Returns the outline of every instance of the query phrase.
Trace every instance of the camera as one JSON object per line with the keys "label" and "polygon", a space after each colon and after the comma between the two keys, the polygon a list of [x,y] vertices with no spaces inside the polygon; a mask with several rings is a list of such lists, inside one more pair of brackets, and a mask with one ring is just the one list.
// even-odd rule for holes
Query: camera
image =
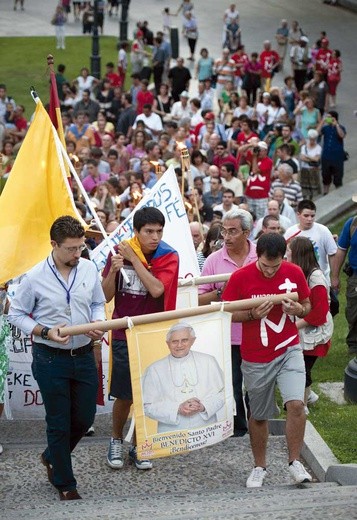
{"label": "camera", "polygon": [[255,146],[252,151],[254,154],[258,154],[260,152],[260,148],[259,146]]}
{"label": "camera", "polygon": [[325,123],[328,124],[332,124],[333,120],[333,118],[329,116],[325,118]]}

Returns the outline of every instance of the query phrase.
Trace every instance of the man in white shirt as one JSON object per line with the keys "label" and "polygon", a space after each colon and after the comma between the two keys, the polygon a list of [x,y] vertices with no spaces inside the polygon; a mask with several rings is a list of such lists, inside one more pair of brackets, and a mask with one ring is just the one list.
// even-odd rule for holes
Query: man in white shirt
{"label": "man in white shirt", "polygon": [[180,93],[180,101],[175,102],[172,107],[171,110],[171,115],[173,120],[179,121],[183,118],[188,117],[186,118],[191,118],[192,114],[192,112],[190,106],[188,102],[189,96],[189,94],[186,90]]}
{"label": "man in white shirt", "polygon": [[158,421],[158,433],[177,430],[187,430],[206,426],[218,421],[217,414],[224,406],[224,375],[216,360],[213,356],[200,352],[190,350],[196,338],[194,329],[187,323],[182,322],[171,327],[167,334],[166,341],[170,352],[168,356],[153,363],[147,368],[142,380],[144,410],[146,416]]}
{"label": "man in white shirt", "polygon": [[337,250],[337,246],[332,234],[326,226],[315,222],[316,208],[315,204],[310,200],[306,199],[298,203],[297,212],[298,223],[288,228],[284,235],[287,242],[291,240],[296,236],[303,236],[309,238],[314,247],[316,257],[320,267],[324,274],[327,280],[329,280],[329,275],[332,263]]}
{"label": "man in white shirt", "polygon": [[234,198],[235,196],[234,191],[229,188],[227,188],[223,190],[222,203],[215,206],[213,208],[214,211],[221,211],[223,216],[229,211],[232,209],[239,209],[239,207],[235,204],[234,203]]}
{"label": "man in white shirt", "polygon": [[157,140],[159,135],[163,130],[162,120],[161,120],[160,116],[152,111],[152,105],[148,103],[143,105],[143,113],[139,114],[136,118],[132,128],[135,130],[137,126],[137,121],[143,121],[148,128],[151,132],[155,140]]}

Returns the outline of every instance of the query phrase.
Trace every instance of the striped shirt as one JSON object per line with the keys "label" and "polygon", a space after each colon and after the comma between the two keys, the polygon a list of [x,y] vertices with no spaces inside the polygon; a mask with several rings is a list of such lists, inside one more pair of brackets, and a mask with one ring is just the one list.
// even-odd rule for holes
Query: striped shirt
{"label": "striped shirt", "polygon": [[269,193],[269,197],[272,198],[275,189],[279,188],[283,190],[286,198],[289,202],[291,206],[296,207],[299,202],[303,200],[303,196],[301,186],[299,182],[293,180],[287,184],[282,183],[278,178],[272,184]]}

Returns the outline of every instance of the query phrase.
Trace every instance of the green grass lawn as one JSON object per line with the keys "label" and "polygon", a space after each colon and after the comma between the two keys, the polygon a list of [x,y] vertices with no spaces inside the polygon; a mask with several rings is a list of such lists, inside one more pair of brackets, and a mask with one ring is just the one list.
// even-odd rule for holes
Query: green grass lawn
{"label": "green grass lawn", "polygon": [[[347,333],[347,324],[344,313],[346,302],[345,294],[346,280],[346,275],[341,272],[341,288],[339,297],[340,305],[340,312],[334,319],[335,328],[330,351],[326,357],[318,359],[313,369],[313,388],[320,396],[319,400],[310,410],[308,418],[328,444],[335,455],[342,463],[357,463],[357,404],[350,404],[341,406],[334,403],[323,394],[318,388],[318,382],[335,382],[344,381],[344,371],[351,357],[347,353],[345,338]],[[350,215],[348,215],[329,228],[333,233],[338,235],[341,231],[344,223]]]}
{"label": "green grass lawn", "polygon": [[[65,76],[67,80],[71,81],[78,76],[81,68],[86,66],[90,69],[90,62],[92,39],[88,34],[77,37],[66,37],[66,50],[56,50],[56,42],[55,37],[32,37],[0,38],[0,61],[1,81],[7,85],[8,95],[12,96],[18,104],[24,105],[26,109],[25,115],[28,120],[34,110],[34,103],[30,94],[30,87],[34,86],[43,104],[47,103],[49,99],[49,75],[47,65],[47,54],[53,54],[55,61],[55,72],[59,63],[63,63],[66,67]],[[105,75],[105,64],[110,61],[117,64],[117,37],[101,36],[100,41],[101,69],[101,76]]]}

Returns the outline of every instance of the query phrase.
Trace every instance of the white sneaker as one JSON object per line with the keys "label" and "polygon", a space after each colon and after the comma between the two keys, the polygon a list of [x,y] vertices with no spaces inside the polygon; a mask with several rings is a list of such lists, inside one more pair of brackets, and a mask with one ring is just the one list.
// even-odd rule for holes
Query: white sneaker
{"label": "white sneaker", "polygon": [[310,482],[312,481],[312,477],[306,470],[301,462],[297,460],[294,460],[289,466],[289,470],[290,474],[296,483]]}
{"label": "white sneaker", "polygon": [[107,460],[107,464],[113,469],[120,469],[124,466],[123,449],[123,443],[122,439],[115,439],[111,438],[108,451]]}
{"label": "white sneaker", "polygon": [[0,456],[3,452],[3,447],[0,443]]}
{"label": "white sneaker", "polygon": [[319,399],[319,395],[315,393],[315,392],[311,390],[307,400],[307,405],[309,406],[315,404]]}
{"label": "white sneaker", "polygon": [[304,406],[304,409],[305,415],[309,415],[309,410],[307,406]]}
{"label": "white sneaker", "polygon": [[251,473],[246,482],[246,487],[251,488],[255,488],[262,487],[264,479],[265,479],[267,472],[264,468],[257,466],[258,467],[254,467]]}

